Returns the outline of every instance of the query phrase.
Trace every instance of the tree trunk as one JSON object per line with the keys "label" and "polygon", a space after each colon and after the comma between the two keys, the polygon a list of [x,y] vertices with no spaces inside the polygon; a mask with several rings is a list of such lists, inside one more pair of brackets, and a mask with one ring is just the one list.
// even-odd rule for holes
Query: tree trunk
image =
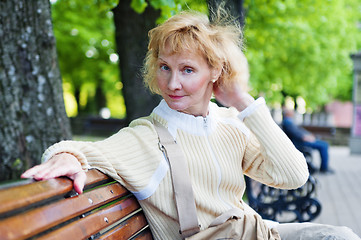
{"label": "tree trunk", "polygon": [[65,112],[61,78],[58,66],[55,43],[52,27],[50,4],[48,0],[1,0],[0,5],[0,113],[0,180],[15,179],[26,169],[40,163],[43,151],[50,145],[63,139],[71,138],[70,124]]}
{"label": "tree trunk", "polygon": [[113,9],[116,33],[117,52],[119,56],[119,64],[121,71],[121,78],[123,85],[123,94],[126,106],[127,122],[139,117],[144,116],[149,114],[155,106],[159,103],[160,97],[156,95],[151,95],[148,89],[144,88],[143,79],[141,75],[141,69],[147,49],[148,41],[148,31],[154,27],[156,19],[159,17],[160,13],[152,8],[148,6],[143,14],[137,14],[130,6],[130,0],[121,0],[117,7]]}

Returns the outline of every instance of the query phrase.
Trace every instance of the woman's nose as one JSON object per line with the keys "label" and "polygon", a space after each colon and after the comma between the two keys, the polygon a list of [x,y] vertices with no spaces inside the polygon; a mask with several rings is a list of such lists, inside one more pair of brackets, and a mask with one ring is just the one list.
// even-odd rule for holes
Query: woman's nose
{"label": "woman's nose", "polygon": [[176,90],[181,89],[181,84],[179,78],[179,77],[176,72],[175,74],[174,72],[173,72],[170,77],[168,83],[168,88],[171,90]]}

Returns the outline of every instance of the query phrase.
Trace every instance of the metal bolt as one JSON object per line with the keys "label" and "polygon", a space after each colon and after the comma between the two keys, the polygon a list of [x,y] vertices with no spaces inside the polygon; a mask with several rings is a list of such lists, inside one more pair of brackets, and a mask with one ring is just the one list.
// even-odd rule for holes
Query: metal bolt
{"label": "metal bolt", "polygon": [[91,205],[93,202],[93,200],[89,198],[88,200]]}
{"label": "metal bolt", "polygon": [[104,220],[107,224],[109,222],[107,218],[108,217],[104,217]]}
{"label": "metal bolt", "polygon": [[111,190],[109,191],[113,194],[114,193],[113,190]]}

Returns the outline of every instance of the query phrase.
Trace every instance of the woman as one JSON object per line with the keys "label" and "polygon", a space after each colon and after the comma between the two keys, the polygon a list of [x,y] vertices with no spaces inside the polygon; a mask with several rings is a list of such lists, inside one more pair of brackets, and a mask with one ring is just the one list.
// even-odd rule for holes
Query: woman
{"label": "woman", "polygon": [[[246,60],[241,50],[240,29],[233,25],[221,23],[209,23],[207,17],[196,13],[186,12],[173,17],[163,24],[150,31],[150,41],[144,69],[145,84],[154,92],[160,95],[164,98],[148,117],[135,120],[127,127],[107,139],[97,142],[86,142],[64,141],[56,144],[47,149],[43,156],[44,163],[25,172],[22,177],[32,177],[39,180],[65,175],[74,180],[75,190],[81,194],[84,184],[86,171],[89,167],[96,168],[114,178],[135,194],[143,208],[155,239],[181,239],[168,163],[158,148],[158,137],[152,122],[157,121],[166,127],[184,153],[188,167],[196,202],[198,220],[202,229],[206,229],[214,219],[231,208],[248,209],[246,205],[241,199],[245,189],[243,173],[270,186],[290,189],[299,187],[305,183],[308,177],[307,165],[303,156],[293,145],[273,120],[263,98],[255,100],[245,91],[248,78],[248,69]],[[210,101],[213,93],[220,103],[231,108],[219,107]]]}

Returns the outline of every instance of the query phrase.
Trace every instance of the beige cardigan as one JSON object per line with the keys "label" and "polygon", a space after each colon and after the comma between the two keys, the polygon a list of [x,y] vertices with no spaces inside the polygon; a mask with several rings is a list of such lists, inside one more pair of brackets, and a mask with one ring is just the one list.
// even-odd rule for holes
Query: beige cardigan
{"label": "beige cardigan", "polygon": [[245,191],[244,174],[271,186],[290,189],[299,187],[305,183],[308,177],[308,172],[306,162],[302,154],[294,147],[292,143],[273,120],[263,98],[259,98],[252,105],[240,113],[233,108],[222,108],[213,103],[209,104],[209,113],[207,117],[197,117],[171,110],[164,100],[153,111],[149,117],[135,120],[126,128],[121,129],[118,133],[102,141],[96,142],[63,141],[50,147],[43,155],[43,162],[59,152],[68,152],[77,157],[85,170],[91,167],[96,168],[111,176],[135,194],[144,210],[155,239],[180,239],[179,228],[168,163],[158,147],[158,138],[150,119],[155,119],[166,126],[183,151],[188,165],[196,202],[198,220],[202,229],[206,228],[214,218],[231,208],[236,207],[244,209],[245,202],[240,201]]}

